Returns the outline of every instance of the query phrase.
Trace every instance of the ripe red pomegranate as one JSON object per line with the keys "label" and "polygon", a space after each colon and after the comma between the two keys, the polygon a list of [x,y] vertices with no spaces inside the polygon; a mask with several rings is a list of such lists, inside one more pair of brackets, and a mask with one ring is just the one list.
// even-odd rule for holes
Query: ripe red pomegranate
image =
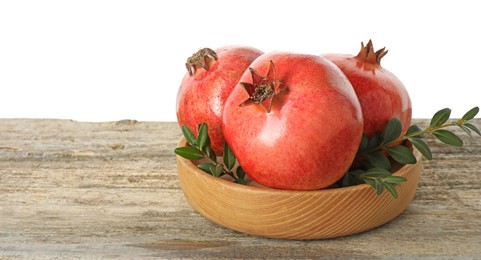
{"label": "ripe red pomegranate", "polygon": [[276,188],[300,190],[310,190],[328,187],[343,176],[351,164],[358,148],[362,134],[363,125],[361,108],[351,84],[336,66],[319,56],[277,52],[262,55],[255,60],[241,78],[240,85],[233,90],[224,107],[223,128],[225,138],[244,170],[252,179],[261,184]]}
{"label": "ripe red pomegranate", "polygon": [[389,52],[383,48],[375,52],[371,39],[365,47],[362,42],[360,51],[357,56],[340,54],[326,54],[322,56],[328,59],[338,66],[348,78],[355,90],[361,105],[364,119],[364,133],[369,137],[382,133],[390,119],[396,117],[401,120],[403,128],[402,135],[406,132],[410,125],[412,112],[412,107],[410,98],[406,89],[399,79],[389,71],[380,65],[381,59]]}
{"label": "ripe red pomegranate", "polygon": [[189,72],[184,76],[177,95],[177,118],[180,126],[187,125],[197,136],[197,125],[203,123],[207,123],[209,127],[209,134],[212,148],[216,154],[222,154],[224,139],[222,132],[222,116],[225,101],[238,82],[241,76],[248,67],[256,58],[262,54],[261,51],[250,47],[236,46],[229,46],[213,50],[206,48],[200,50],[187,59],[186,67]]}

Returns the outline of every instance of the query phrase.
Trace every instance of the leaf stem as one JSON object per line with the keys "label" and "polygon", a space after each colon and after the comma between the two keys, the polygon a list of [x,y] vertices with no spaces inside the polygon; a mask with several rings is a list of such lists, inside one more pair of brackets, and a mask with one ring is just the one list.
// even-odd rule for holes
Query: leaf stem
{"label": "leaf stem", "polygon": [[363,152],[363,154],[367,154],[387,149],[387,148],[395,146],[404,141],[410,139],[408,138],[413,138],[424,135],[425,134],[429,134],[437,130],[453,126],[457,126],[461,125],[467,121],[465,120],[461,119],[455,122],[446,123],[438,127],[432,127],[430,126],[425,129],[422,131],[413,133],[409,135],[407,135],[401,136],[392,141],[385,144],[379,145],[381,146],[374,147]]}
{"label": "leaf stem", "polygon": [[456,122],[446,123],[438,127],[429,127],[424,130],[420,132],[412,133],[414,134],[406,135],[402,136],[391,142],[385,145],[388,147],[398,142],[406,140],[410,138],[416,137],[424,134],[428,134],[440,129],[446,128],[448,127],[460,125],[459,122],[460,121],[465,121],[463,120],[459,120]]}
{"label": "leaf stem", "polygon": [[225,166],[219,163],[215,160],[214,160],[205,152],[201,150],[201,151],[205,158],[206,158],[212,163],[217,166],[217,165],[221,165],[223,168],[221,175],[219,177],[224,175],[226,174],[230,176],[236,180],[238,180],[237,179],[233,173],[227,170],[226,170]]}

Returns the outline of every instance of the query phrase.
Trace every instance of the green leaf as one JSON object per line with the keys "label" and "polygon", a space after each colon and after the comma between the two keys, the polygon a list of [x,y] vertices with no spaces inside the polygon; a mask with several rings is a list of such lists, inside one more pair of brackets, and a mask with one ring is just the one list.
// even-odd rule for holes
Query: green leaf
{"label": "green leaf", "polygon": [[427,135],[424,134],[414,135],[423,131],[418,125],[411,125],[408,129],[406,133],[406,136],[409,136],[416,135],[412,137],[419,138],[423,138]]}
{"label": "green leaf", "polygon": [[369,140],[367,148],[368,150],[371,149],[375,148],[380,146],[382,142],[382,135],[377,134],[373,136],[369,139]]}
{"label": "green leaf", "polygon": [[188,146],[184,146],[186,147],[179,147],[174,150],[175,153],[180,156],[190,160],[199,160],[203,158],[204,158],[204,154],[198,149],[194,147]]}
{"label": "green leaf", "polygon": [[236,179],[234,182],[239,184],[246,185],[246,183],[244,179]]}
{"label": "green leaf", "polygon": [[377,195],[380,195],[385,188],[394,198],[397,198],[397,193],[393,185],[397,185],[402,182],[406,181],[406,178],[399,176],[393,176],[390,171],[384,169],[376,168],[372,168],[365,173],[360,175],[361,179],[372,187],[376,190]]}
{"label": "green leaf", "polygon": [[402,124],[399,118],[392,118],[388,123],[383,133],[383,143],[389,143],[395,140],[401,135],[402,129]]}
{"label": "green leaf", "polygon": [[200,149],[200,150],[204,151],[205,148],[208,140],[208,127],[206,123],[203,123],[199,125],[198,130],[198,137],[197,142]]}
{"label": "green leaf", "polygon": [[359,181],[359,176],[365,172],[363,170],[355,169],[357,170],[350,171],[345,174],[341,180],[341,187],[347,187],[357,185]]}
{"label": "green leaf", "polygon": [[430,149],[426,143],[423,140],[415,138],[408,138],[409,141],[415,146],[417,150],[419,150],[424,157],[429,160],[432,160],[432,153]]}
{"label": "green leaf", "polygon": [[219,177],[222,175],[223,171],[223,166],[219,164],[211,163],[202,163],[204,164],[199,164],[198,167],[205,172],[210,174],[214,176],[215,177]]}
{"label": "green leaf", "polygon": [[211,170],[210,172],[211,167],[213,167],[214,166],[215,168],[215,164],[211,163],[202,163],[204,164],[199,164],[198,167],[199,168],[205,172],[212,175]]}
{"label": "green leaf", "polygon": [[377,188],[376,183],[374,179],[364,178],[362,180],[369,185],[375,190],[377,190]]}
{"label": "green leaf", "polygon": [[434,114],[434,115],[430,123],[430,127],[435,128],[440,126],[446,122],[449,118],[451,113],[451,109],[447,108],[443,108],[445,109],[440,110]]}
{"label": "green leaf", "polygon": [[204,149],[207,154],[211,160],[215,161],[215,162],[217,161],[217,157],[215,153],[211,147],[209,146],[211,145],[206,145]]}
{"label": "green leaf", "polygon": [[407,179],[405,177],[392,175],[390,176],[388,176],[384,178],[384,182],[387,183],[395,184],[399,185],[401,183],[406,181]]}
{"label": "green leaf", "polygon": [[383,190],[384,190],[384,186],[382,182],[381,183],[380,179],[374,179],[375,183],[376,194],[378,195],[382,194]]}
{"label": "green leaf", "polygon": [[381,152],[379,151],[371,153],[365,155],[372,169],[373,168],[380,168],[389,170],[391,169],[391,165],[388,158]]}
{"label": "green leaf", "polygon": [[233,152],[228,145],[227,142],[224,142],[223,159],[225,167],[226,166],[229,171],[233,168],[236,162],[236,160],[235,156]]}
{"label": "green leaf", "polygon": [[239,166],[236,171],[236,176],[237,174],[238,179],[242,179],[242,180],[244,179],[246,174],[242,167]]}
{"label": "green leaf", "polygon": [[196,139],[194,135],[190,129],[185,125],[182,126],[182,131],[184,136],[189,144],[189,145],[194,146],[196,145]]}
{"label": "green leaf", "polygon": [[470,128],[469,128],[464,125],[458,125],[461,129],[465,131],[471,138],[472,136],[471,132]]}
{"label": "green leaf", "polygon": [[481,136],[481,131],[474,125],[470,123],[464,123],[463,125],[467,127],[478,134],[479,135]]}
{"label": "green leaf", "polygon": [[209,169],[211,173],[214,177],[220,177],[222,174],[223,170],[223,166],[219,164],[215,165],[217,164],[212,164],[209,168]]}
{"label": "green leaf", "polygon": [[367,136],[368,135],[364,134],[363,133],[361,141],[359,146],[358,153],[365,151],[368,146],[369,141]]}
{"label": "green leaf", "polygon": [[404,146],[400,145],[392,147],[391,147],[387,149],[388,152],[391,157],[398,162],[402,164],[413,164],[417,162],[417,161],[414,155],[410,149]]}
{"label": "green leaf", "polygon": [[341,182],[341,187],[347,187],[352,186],[356,184],[355,181],[355,177],[348,172],[342,177]]}
{"label": "green leaf", "polygon": [[385,169],[381,168],[370,168],[364,173],[359,176],[363,179],[372,178],[383,178],[389,176],[391,176],[391,172]]}
{"label": "green leaf", "polygon": [[457,136],[453,133],[447,130],[444,130],[440,129],[442,130],[437,130],[432,132],[433,135],[442,142],[453,146],[461,146],[463,145],[463,141]]}
{"label": "green leaf", "polygon": [[477,115],[479,111],[479,107],[474,107],[465,114],[463,115],[462,119],[467,121],[472,119]]}
{"label": "green leaf", "polygon": [[391,195],[394,199],[397,199],[398,198],[398,194],[396,190],[392,184],[388,183],[387,184],[385,181],[384,186],[386,189]]}

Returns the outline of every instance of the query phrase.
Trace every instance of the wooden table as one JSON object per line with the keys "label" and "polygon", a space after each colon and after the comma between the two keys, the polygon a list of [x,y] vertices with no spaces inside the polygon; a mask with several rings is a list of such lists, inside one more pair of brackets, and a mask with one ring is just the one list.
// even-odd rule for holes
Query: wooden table
{"label": "wooden table", "polygon": [[[436,259],[459,257],[464,258],[481,258],[481,140],[479,136],[472,139],[458,131],[465,142],[465,147],[455,148],[428,139],[435,157],[434,161],[426,161],[416,197],[407,210],[392,222],[366,233],[334,239],[311,241],[294,241],[270,239],[250,236],[217,226],[193,211],[184,198],[178,183],[173,149],[182,134],[174,122],[138,122],[130,119],[116,122],[92,123],[58,120],[1,119],[0,125],[0,257],[39,258],[163,258],[316,258],[321,257],[350,258],[429,257]],[[428,120],[414,120],[420,125],[427,126]],[[475,124],[481,127],[481,119],[476,119]]]}

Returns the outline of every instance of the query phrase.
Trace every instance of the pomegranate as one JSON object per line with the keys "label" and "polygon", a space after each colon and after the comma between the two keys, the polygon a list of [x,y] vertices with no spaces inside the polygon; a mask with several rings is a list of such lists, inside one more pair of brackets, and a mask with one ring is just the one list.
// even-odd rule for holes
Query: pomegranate
{"label": "pomegranate", "polygon": [[257,182],[266,186],[283,189],[310,190],[328,187],[343,176],[351,164],[358,148],[362,134],[363,123],[361,109],[353,88],[343,73],[333,64],[322,57],[311,55],[277,52],[262,55],[256,59],[241,77],[239,86],[234,89],[225,104],[223,118],[223,131],[227,143],[235,154],[239,163],[248,175]]}
{"label": "pomegranate", "polygon": [[366,46],[361,42],[361,49],[357,56],[340,54],[326,54],[322,56],[328,59],[338,66],[347,77],[351,83],[361,104],[364,121],[364,133],[369,137],[383,132],[389,120],[395,117],[400,118],[402,125],[402,135],[405,134],[410,125],[412,112],[411,100],[406,89],[400,80],[392,73],[380,65],[381,59],[389,52],[383,48],[375,52],[371,39]]}
{"label": "pomegranate", "polygon": [[222,115],[225,101],[238,82],[241,76],[248,67],[256,58],[262,54],[261,51],[250,47],[236,46],[230,46],[213,50],[206,48],[200,50],[187,59],[186,67],[188,72],[184,77],[181,83],[177,96],[177,117],[179,125],[185,125],[191,129],[196,136],[197,134],[197,126],[202,123],[207,123],[209,126],[209,134],[212,148],[216,154],[222,154],[224,143],[224,138],[222,132]]}

